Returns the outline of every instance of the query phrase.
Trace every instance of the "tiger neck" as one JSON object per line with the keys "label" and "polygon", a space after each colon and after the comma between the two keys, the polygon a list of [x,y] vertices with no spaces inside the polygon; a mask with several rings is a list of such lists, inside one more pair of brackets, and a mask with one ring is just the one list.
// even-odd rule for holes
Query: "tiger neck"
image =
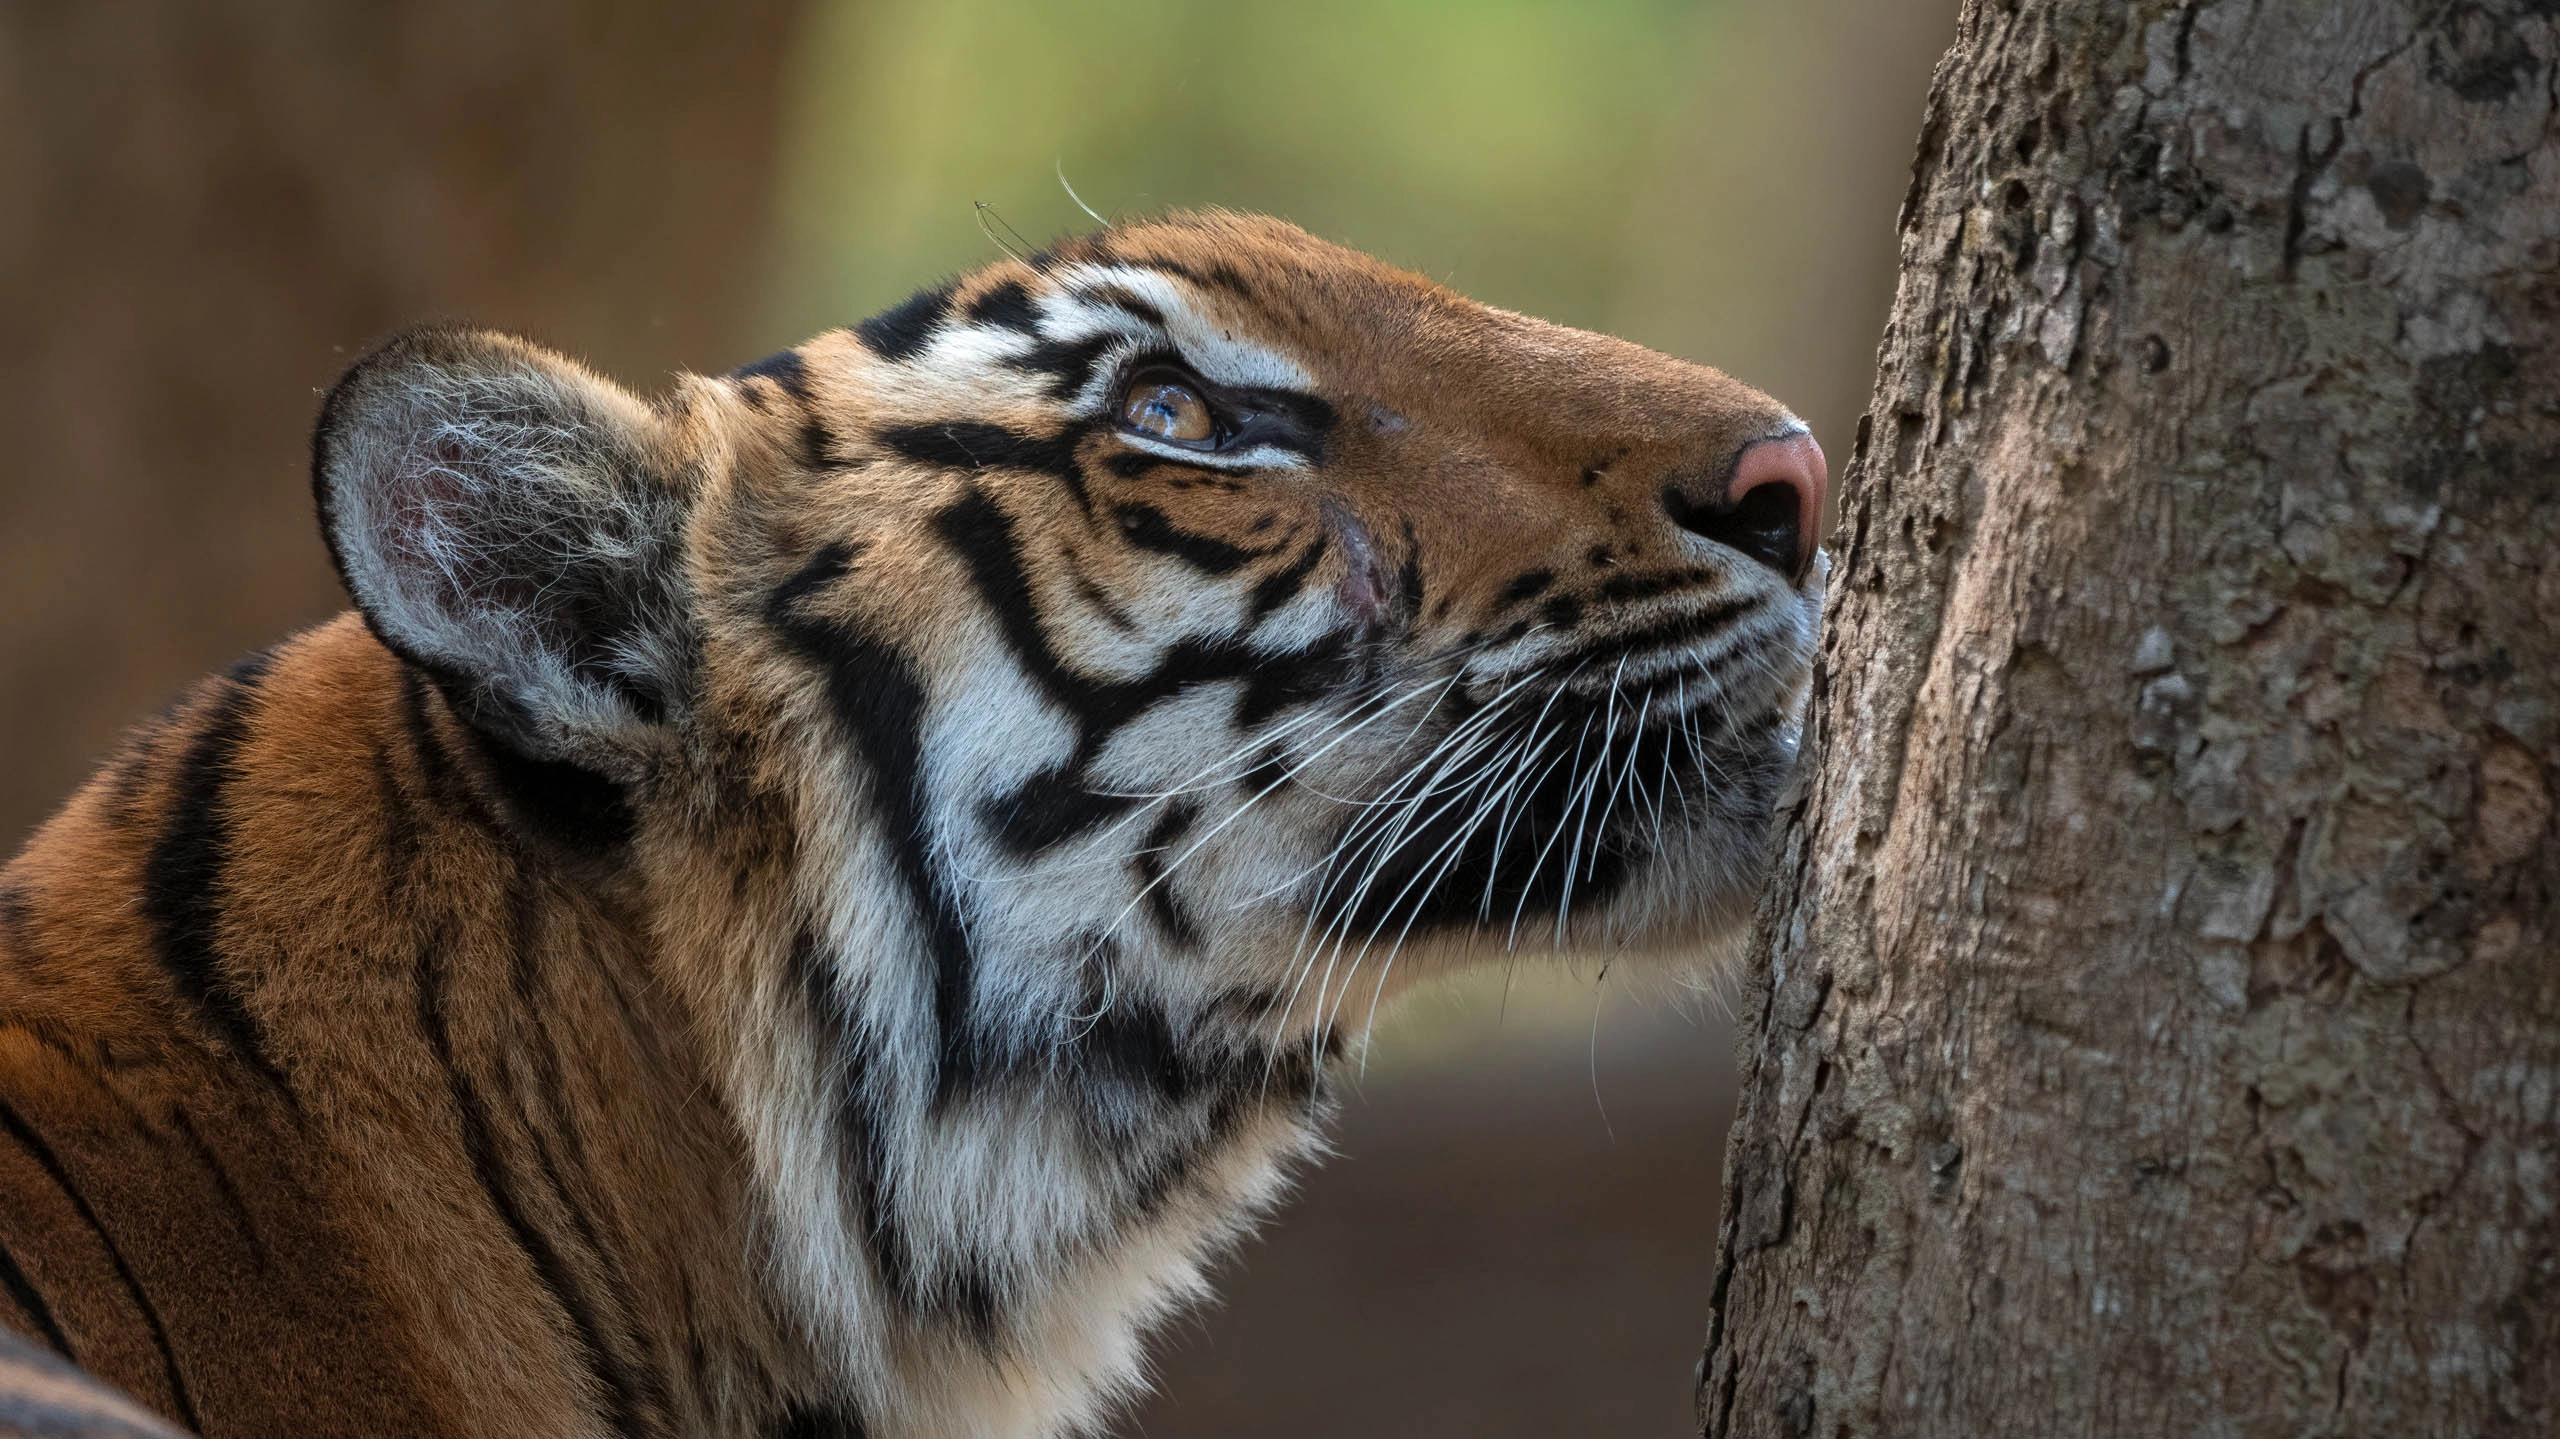
{"label": "tiger neck", "polygon": [[[1267,1210],[1326,1115],[1324,1049],[1274,1032],[1275,995],[1182,979],[1241,971],[1212,954],[1157,952],[1140,936],[1110,944],[1006,935],[969,923],[967,901],[917,843],[915,815],[892,806],[829,830],[782,799],[729,788],[706,804],[627,796],[593,777],[474,740],[414,675],[405,694],[444,753],[468,756],[456,777],[492,835],[512,835],[520,888],[554,894],[552,930],[517,945],[583,956],[610,989],[672,993],[682,1017],[639,1025],[671,1049],[706,1057],[749,1160],[748,1192],[715,1202],[748,1217],[746,1272],[771,1276],[733,1301],[739,1316],[778,1314],[812,1346],[802,1359],[774,1358],[764,1382],[803,1412],[836,1412],[870,1439],[955,1435],[1026,1439],[1088,1427],[1138,1384],[1149,1325],[1205,1293],[1204,1266]],[[657,1129],[681,1117],[649,1114],[650,1090],[635,1086],[620,1099],[630,1123]]]}
{"label": "tiger neck", "polygon": [[[752,860],[700,858],[698,881],[723,892],[727,961],[698,967],[742,977],[707,1031],[752,1038],[730,1049],[726,1087],[748,1141],[778,1288],[860,1410],[869,1435],[1047,1436],[1093,1422],[1138,1383],[1146,1327],[1204,1292],[1203,1266],[1267,1210],[1328,1112],[1322,1064],[1302,1045],[1272,1045],[1266,996],[1183,992],[1146,978],[1167,968],[1136,952],[1005,943],[971,931],[958,896],[936,891],[876,819],[804,842],[789,875],[740,884]],[[1189,969],[1217,973],[1214,957],[1189,954]]]}

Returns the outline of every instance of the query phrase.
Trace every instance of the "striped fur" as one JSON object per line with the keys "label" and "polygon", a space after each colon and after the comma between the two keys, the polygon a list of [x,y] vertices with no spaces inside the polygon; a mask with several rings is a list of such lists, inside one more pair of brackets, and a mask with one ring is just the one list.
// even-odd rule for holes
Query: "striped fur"
{"label": "striped fur", "polygon": [[[1137,1384],[1146,1327],[1202,1291],[1202,1266],[1253,1222],[1316,1143],[1329,1081],[1383,999],[1459,963],[1524,949],[1700,951],[1737,923],[1793,733],[1819,589],[1665,514],[1670,494],[1712,494],[1744,445],[1798,428],[1775,402],[1710,370],[1487,308],[1271,221],[1208,214],[1120,227],[990,269],[726,377],[688,377],[652,404],[520,340],[459,329],[415,331],[360,362],[327,400],[314,449],[322,525],[359,611],[233,668],[145,727],[0,876],[0,1323],[204,1434],[1039,1436],[1088,1432]],[[1115,421],[1137,374],[1177,374],[1218,412],[1218,448],[1186,445]]]}

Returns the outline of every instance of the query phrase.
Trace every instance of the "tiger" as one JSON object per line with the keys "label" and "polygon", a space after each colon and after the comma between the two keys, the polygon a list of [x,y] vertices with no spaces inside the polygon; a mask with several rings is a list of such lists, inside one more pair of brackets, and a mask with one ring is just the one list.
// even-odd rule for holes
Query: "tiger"
{"label": "tiger", "polygon": [[1028,1439],[1098,1433],[1145,1382],[1144,1346],[1311,1160],[1381,1002],[1493,956],[1704,954],[1747,926],[1773,809],[1793,765],[1823,587],[1821,447],[1779,402],[1713,369],[1488,306],[1277,220],[1211,210],[1124,221],[996,262],[853,326],[648,400],[525,338],[450,324],[403,332],[354,363],[321,403],[312,446],[315,511],[353,611],[231,666],[142,727],[0,873],[0,1327],[199,1434]]}

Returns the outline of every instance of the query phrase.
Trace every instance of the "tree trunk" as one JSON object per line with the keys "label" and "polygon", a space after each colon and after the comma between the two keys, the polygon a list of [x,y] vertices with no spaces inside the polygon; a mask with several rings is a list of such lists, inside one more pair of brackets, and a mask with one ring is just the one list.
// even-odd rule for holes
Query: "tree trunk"
{"label": "tree trunk", "polygon": [[1848,484],[1801,795],[1779,837],[1699,1408],[1708,1435],[2549,1435],[2560,1431],[2560,873],[2550,800],[2560,731],[2560,135],[2554,117],[2560,10],[2551,0],[1972,0],[1937,79],[1903,222],[1903,279]]}

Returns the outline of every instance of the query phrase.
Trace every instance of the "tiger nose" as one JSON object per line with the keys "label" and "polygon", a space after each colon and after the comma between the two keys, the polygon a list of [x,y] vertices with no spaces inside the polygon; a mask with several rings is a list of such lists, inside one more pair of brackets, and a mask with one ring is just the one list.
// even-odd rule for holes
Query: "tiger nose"
{"label": "tiger nose", "polygon": [[1820,447],[1809,433],[1802,432],[1756,441],[1742,449],[1723,485],[1696,485],[1676,481],[1663,487],[1662,504],[1677,526],[1758,559],[1792,580],[1802,577],[1814,554],[1827,487],[1827,465]]}

